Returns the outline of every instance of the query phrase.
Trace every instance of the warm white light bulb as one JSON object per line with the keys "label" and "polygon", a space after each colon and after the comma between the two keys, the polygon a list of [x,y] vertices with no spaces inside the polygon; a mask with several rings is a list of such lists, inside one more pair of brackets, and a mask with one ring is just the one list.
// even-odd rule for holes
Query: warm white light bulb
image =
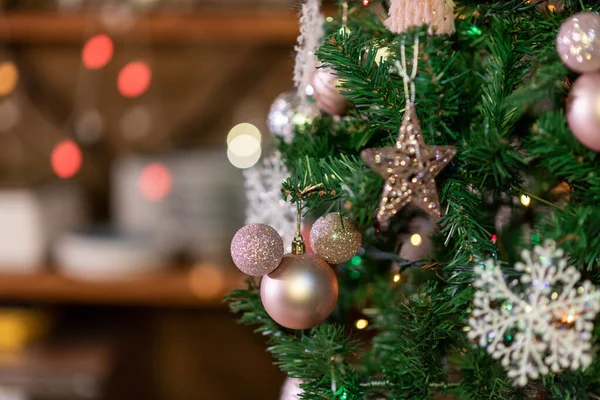
{"label": "warm white light bulb", "polygon": [[530,206],[531,202],[531,198],[530,197],[526,195],[522,195],[520,198],[521,203],[525,206],[527,207]]}
{"label": "warm white light bulb", "polygon": [[363,319],[360,319],[356,321],[356,325],[355,323],[357,329],[361,330],[365,329],[368,325],[369,324],[367,320]]}
{"label": "warm white light bulb", "polygon": [[411,244],[416,247],[417,247],[421,246],[423,241],[421,235],[419,234],[413,234],[410,239]]}

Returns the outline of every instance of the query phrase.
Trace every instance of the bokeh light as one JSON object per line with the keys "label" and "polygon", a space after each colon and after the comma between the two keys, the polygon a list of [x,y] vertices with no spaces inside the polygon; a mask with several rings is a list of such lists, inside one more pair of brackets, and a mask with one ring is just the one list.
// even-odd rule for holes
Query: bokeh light
{"label": "bokeh light", "polygon": [[314,94],[314,87],[312,85],[308,84],[305,89],[305,94],[308,96],[313,96]]}
{"label": "bokeh light", "polygon": [[146,166],[141,172],[138,183],[141,194],[147,199],[151,201],[159,201],[164,199],[170,192],[172,185],[172,175],[166,166],[161,163],[153,163]]}
{"label": "bokeh light", "polygon": [[90,38],[84,45],[82,51],[82,61],[84,66],[89,69],[93,70],[101,68],[107,65],[112,58],[114,51],[114,46],[110,37],[105,34],[100,34]]}
{"label": "bokeh light", "polygon": [[207,265],[198,265],[191,270],[189,274],[189,284],[192,291],[195,295],[201,298],[219,298],[224,292],[226,284],[226,280],[222,269],[215,265],[205,264]]}
{"label": "bokeh light", "polygon": [[413,234],[410,239],[410,241],[413,246],[417,247],[421,246],[423,242],[422,238],[420,234]]}
{"label": "bokeh light", "polygon": [[125,111],[120,120],[120,130],[124,138],[131,140],[139,139],[145,137],[151,130],[153,121],[152,114],[148,106],[142,105],[136,105]]}
{"label": "bokeh light", "polygon": [[393,279],[394,283],[397,283],[401,281],[401,275],[399,274],[395,274],[397,275],[394,275]]}
{"label": "bokeh light", "polygon": [[261,144],[262,136],[260,130],[255,126],[249,123],[242,123],[233,127],[230,131],[227,138],[228,149],[227,153],[229,161],[236,167],[242,169],[249,168],[256,164],[260,158],[262,153]]}
{"label": "bokeh light", "polygon": [[230,145],[233,140],[241,136],[249,136],[253,138],[260,144],[262,140],[262,136],[260,131],[257,127],[252,124],[248,123],[242,123],[233,127],[230,131],[227,137],[227,144]]}
{"label": "bokeh light", "polygon": [[241,157],[247,157],[252,155],[256,153],[260,148],[260,142],[253,137],[248,135],[242,135],[234,138],[231,142],[228,147],[231,151],[234,154]]}
{"label": "bokeh light", "polygon": [[117,80],[117,87],[120,94],[128,98],[132,98],[139,97],[147,91],[150,86],[152,78],[152,73],[151,69],[147,63],[142,61],[134,61],[123,67],[119,73]]}
{"label": "bokeh light", "polygon": [[355,325],[357,329],[361,330],[365,329],[368,325],[369,324],[367,320],[365,319],[360,319],[356,321]]}
{"label": "bokeh light", "polygon": [[0,63],[0,95],[2,96],[7,95],[13,92],[18,82],[19,78],[19,73],[18,69],[14,63],[10,61],[7,61]]}
{"label": "bokeh light", "polygon": [[257,151],[247,156],[240,156],[232,152],[231,148],[228,148],[227,153],[228,158],[231,164],[237,168],[242,169],[250,168],[256,164],[259,160],[261,156],[262,151],[260,145]]}
{"label": "bokeh light", "polygon": [[63,140],[56,145],[53,150],[51,156],[51,165],[56,175],[64,180],[72,177],[80,170],[83,160],[82,152],[77,144],[72,140]]}
{"label": "bokeh light", "polygon": [[526,207],[530,206],[531,202],[531,198],[530,197],[526,195],[522,195],[520,198],[521,203]]}

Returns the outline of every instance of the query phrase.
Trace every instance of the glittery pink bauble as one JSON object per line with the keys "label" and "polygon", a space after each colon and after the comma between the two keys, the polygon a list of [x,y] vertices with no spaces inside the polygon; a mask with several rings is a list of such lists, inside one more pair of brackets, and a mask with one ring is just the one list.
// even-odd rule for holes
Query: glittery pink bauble
{"label": "glittery pink bauble", "polygon": [[579,77],[572,86],[569,98],[567,116],[569,126],[574,135],[583,145],[596,152],[600,152],[600,73],[586,74]]}
{"label": "glittery pink bauble", "polygon": [[561,59],[565,65],[576,72],[583,73],[600,71],[600,14],[592,12],[584,12],[573,15],[562,24],[557,37],[557,50]]}
{"label": "glittery pink bauble", "polygon": [[312,84],[314,91],[313,96],[317,105],[321,110],[333,115],[341,116],[347,113],[348,101],[340,92],[339,86],[341,81],[332,68],[318,68],[314,73],[312,79]]}
{"label": "glittery pink bauble", "polygon": [[275,229],[265,224],[250,224],[240,229],[235,235],[231,243],[231,255],[235,265],[243,272],[252,276],[263,276],[275,270],[281,262],[284,252],[284,248],[283,241]]}
{"label": "glittery pink bauble", "polygon": [[317,255],[308,253],[300,255],[286,254],[279,267],[273,272],[263,277],[261,284],[261,299],[268,314],[279,324],[290,329],[306,329],[314,327],[324,321],[333,311],[336,305],[338,296],[338,283],[334,272],[329,264]]}
{"label": "glittery pink bauble", "polygon": [[342,216],[338,213],[330,213],[318,219],[313,226],[310,235],[310,242],[312,250],[318,255],[322,257],[330,264],[340,264],[348,261],[360,250],[362,239],[362,235],[355,222],[344,216]]}

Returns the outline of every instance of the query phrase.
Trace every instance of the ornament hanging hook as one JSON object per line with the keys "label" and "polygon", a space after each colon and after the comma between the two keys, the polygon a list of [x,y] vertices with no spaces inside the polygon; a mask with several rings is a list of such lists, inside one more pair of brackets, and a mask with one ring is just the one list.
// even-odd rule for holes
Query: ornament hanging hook
{"label": "ornament hanging hook", "polygon": [[297,229],[296,233],[297,235],[301,233],[301,218],[302,208],[300,200],[298,200],[297,203]]}
{"label": "ornament hanging hook", "polygon": [[348,21],[349,6],[347,0],[343,1],[342,10],[342,32],[347,33],[348,31],[348,25],[347,27]]}
{"label": "ornament hanging hook", "polygon": [[302,208],[301,201],[300,198],[297,202],[297,230],[294,238],[292,242],[292,254],[299,255],[303,255],[306,251],[306,246],[303,237],[301,233],[301,228]]}

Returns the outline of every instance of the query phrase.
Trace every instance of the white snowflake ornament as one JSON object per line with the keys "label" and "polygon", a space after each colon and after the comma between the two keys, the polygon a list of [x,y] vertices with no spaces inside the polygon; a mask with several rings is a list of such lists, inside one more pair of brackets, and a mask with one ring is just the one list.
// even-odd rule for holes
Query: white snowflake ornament
{"label": "white snowflake ornament", "polygon": [[246,212],[246,224],[261,223],[271,226],[283,237],[287,252],[291,249],[291,243],[296,230],[297,211],[295,206],[286,202],[282,197],[281,190],[283,181],[289,177],[289,173],[279,155],[276,154],[263,160],[263,162],[255,167],[244,170],[247,205]]}
{"label": "white snowflake ornament", "polygon": [[468,339],[476,340],[495,359],[499,359],[507,374],[519,386],[525,386],[528,380],[567,368],[575,370],[589,366],[592,361],[592,341],[593,321],[600,308],[600,294],[588,280],[580,284],[581,274],[573,267],[568,265],[563,250],[556,247],[555,241],[546,241],[543,246],[536,246],[532,252],[524,250],[521,255],[523,262],[515,263],[515,270],[521,273],[520,278],[504,275],[499,264],[492,259],[474,268],[477,277],[473,285],[477,290],[474,297],[472,314],[469,323]]}
{"label": "white snowflake ornament", "polygon": [[302,6],[300,22],[300,35],[298,38],[298,43],[295,48],[296,54],[296,58],[294,72],[294,82],[297,89],[297,94],[299,101],[299,109],[302,114],[310,115],[314,111],[312,106],[308,103],[307,96],[311,96],[314,90],[311,84],[312,77],[315,71],[315,50],[322,42],[324,34],[323,26],[326,20],[321,13],[321,0],[307,0]]}

